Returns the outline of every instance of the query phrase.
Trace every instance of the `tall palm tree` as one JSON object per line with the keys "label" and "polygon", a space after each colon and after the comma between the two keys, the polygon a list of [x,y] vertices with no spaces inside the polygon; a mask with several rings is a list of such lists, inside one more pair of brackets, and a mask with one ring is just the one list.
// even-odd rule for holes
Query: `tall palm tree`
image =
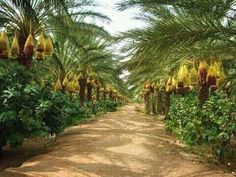
{"label": "tall palm tree", "polygon": [[202,58],[212,59],[216,58],[223,61],[234,58],[235,54],[235,5],[236,1],[232,0],[226,1],[222,0],[210,1],[212,0],[202,1],[173,1],[151,0],[147,1],[141,0],[124,0],[119,6],[121,10],[135,6],[141,7],[140,16],[137,18],[145,21],[147,25],[143,28],[131,30],[121,35],[120,39],[128,39],[130,42],[126,48],[130,53],[132,60],[128,62],[128,66],[131,65],[137,66],[130,69],[135,73],[146,73],[150,77],[149,80],[156,77],[165,77],[166,74],[172,71],[180,65],[182,61],[191,60],[198,60]]}
{"label": "tall palm tree", "polygon": [[[99,35],[90,36],[84,35],[85,36],[76,35],[73,37],[79,39],[80,43],[79,47],[72,41],[60,34],[56,34],[53,39],[54,41],[54,47],[55,51],[51,59],[42,65],[41,68],[44,68],[41,75],[46,77],[47,80],[49,76],[55,81],[59,79],[61,83],[70,76],[74,76],[78,77],[78,82],[80,87],[79,92],[81,104],[83,104],[86,98],[85,92],[87,88],[87,100],[91,101],[92,97],[92,92],[96,85],[98,93],[101,86],[112,85],[123,94],[125,89],[123,82],[119,77],[121,73],[121,67],[117,58],[107,49],[110,43],[110,42],[100,38]],[[92,79],[95,83],[91,83]],[[46,75],[42,73],[47,73]]]}
{"label": "tall palm tree", "polygon": [[24,51],[24,45],[30,33],[34,39],[42,32],[48,32],[46,33],[56,32],[60,32],[65,34],[66,30],[71,29],[72,31],[71,36],[73,33],[73,27],[71,24],[72,19],[77,22],[77,26],[80,26],[80,31],[87,32],[87,33],[92,31],[95,29],[98,31],[105,33],[103,29],[93,24],[86,23],[84,19],[89,18],[93,18],[108,19],[107,17],[99,13],[92,11],[86,10],[86,7],[90,6],[94,6],[94,2],[90,0],[80,0],[76,1],[70,0],[66,1],[66,0],[6,0],[2,0],[0,3],[1,8],[0,13],[0,26],[8,32],[12,36],[16,33],[19,41],[20,53],[18,57],[18,61],[26,67],[31,68],[33,55],[32,53],[28,55]]}

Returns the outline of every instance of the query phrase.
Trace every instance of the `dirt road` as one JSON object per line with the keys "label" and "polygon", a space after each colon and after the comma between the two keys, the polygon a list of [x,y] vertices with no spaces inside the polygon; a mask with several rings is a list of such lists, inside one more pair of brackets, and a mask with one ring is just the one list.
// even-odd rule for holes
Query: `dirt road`
{"label": "dirt road", "polygon": [[33,158],[27,161],[17,168],[9,168],[0,174],[1,177],[22,177],[26,176],[35,177],[230,177],[230,174],[226,174],[219,170],[206,167],[206,165],[197,163],[195,157],[182,151],[181,144],[175,143],[175,139],[169,135],[165,134],[164,125],[161,121],[153,120],[153,118],[145,116],[144,114],[136,112],[134,106],[126,106],[114,113],[109,113],[103,116],[96,121],[68,129],[58,138],[56,146],[52,151]]}

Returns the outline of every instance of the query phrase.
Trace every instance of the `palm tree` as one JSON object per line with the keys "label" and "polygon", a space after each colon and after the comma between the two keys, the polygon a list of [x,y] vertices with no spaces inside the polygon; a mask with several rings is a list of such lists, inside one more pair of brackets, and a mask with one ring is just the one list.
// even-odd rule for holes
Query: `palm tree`
{"label": "palm tree", "polygon": [[85,23],[84,19],[91,18],[98,18],[108,20],[108,18],[102,14],[87,10],[86,11],[86,7],[95,5],[94,1],[87,0],[71,1],[59,0],[9,0],[4,0],[0,2],[1,9],[0,12],[0,26],[8,32],[12,36],[16,33],[19,43],[20,53],[18,57],[18,61],[27,68],[30,68],[32,64],[33,53],[28,54],[24,52],[24,48],[27,37],[31,34],[34,40],[42,32],[52,33],[59,32],[64,35],[69,28],[72,32],[70,37],[73,39],[73,34],[75,31],[73,30],[72,21],[76,21],[76,26],[79,26],[81,31],[88,33],[95,30],[105,33],[103,29],[93,24]]}
{"label": "palm tree", "polygon": [[[194,61],[198,61],[203,58],[211,60],[216,58],[222,61],[228,60],[234,58],[235,54],[235,21],[235,0],[223,1],[224,0],[209,1],[164,1],[158,0],[153,1],[135,0],[124,0],[119,6],[121,10],[134,6],[138,6],[141,10],[140,16],[137,18],[145,21],[147,25],[144,28],[131,30],[121,35],[119,39],[128,39],[130,42],[126,48],[130,53],[132,60],[128,62],[128,66],[131,65],[137,66],[132,68],[130,77],[132,77],[132,72],[136,73],[136,75],[145,74],[148,80],[158,78],[166,78],[168,74],[176,70],[182,62],[187,60]],[[139,81],[144,82],[143,77],[142,80],[136,78],[136,84],[137,86]]]}
{"label": "palm tree", "polygon": [[45,69],[41,72],[48,73],[45,77],[48,78],[48,76],[54,76],[51,78],[55,81],[59,79],[61,83],[70,76],[76,77],[78,79],[80,100],[82,105],[86,99],[86,88],[87,90],[87,100],[90,101],[92,100],[92,94],[94,89],[97,88],[97,96],[99,100],[100,94],[100,90],[101,86],[108,84],[112,85],[123,93],[124,93],[124,86],[123,81],[118,77],[121,73],[121,67],[118,60],[108,49],[110,42],[103,39],[98,35],[90,36],[85,35],[83,36],[77,35],[73,36],[81,42],[79,47],[72,41],[71,43],[70,37],[66,38],[60,34],[55,34],[53,40],[54,38],[54,47],[55,51],[53,55],[51,60],[49,60],[40,67]]}

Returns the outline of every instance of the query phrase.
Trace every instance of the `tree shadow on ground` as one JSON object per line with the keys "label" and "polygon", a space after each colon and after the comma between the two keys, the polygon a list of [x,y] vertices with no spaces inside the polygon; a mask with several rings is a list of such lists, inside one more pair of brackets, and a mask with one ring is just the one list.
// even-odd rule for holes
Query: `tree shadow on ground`
{"label": "tree shadow on ground", "polygon": [[162,122],[148,119],[142,114],[132,111],[130,107],[126,107],[115,113],[108,114],[101,119],[93,123],[75,127],[69,129],[59,137],[53,150],[45,154],[32,158],[18,168],[10,168],[0,174],[1,177],[15,177],[14,176],[24,177],[25,174],[36,177],[40,176],[73,177],[73,176],[80,177],[80,176],[95,177],[99,176],[104,177],[223,177],[230,176],[217,169],[210,169],[200,164],[195,163],[192,158],[180,155],[182,145],[176,142],[174,138],[166,134]]}
{"label": "tree shadow on ground", "polygon": [[38,138],[34,139],[31,139],[26,141],[21,148],[17,149],[12,149],[9,147],[8,146],[4,148],[5,150],[1,156],[0,157],[0,173],[6,169],[12,167],[18,167],[22,165],[25,161],[34,157],[41,154],[48,153],[52,150],[55,143],[55,138]]}

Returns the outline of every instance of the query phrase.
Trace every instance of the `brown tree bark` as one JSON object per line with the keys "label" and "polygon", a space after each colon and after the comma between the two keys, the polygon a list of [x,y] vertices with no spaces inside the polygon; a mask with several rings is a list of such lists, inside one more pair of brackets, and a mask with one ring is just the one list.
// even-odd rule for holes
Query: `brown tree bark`
{"label": "brown tree bark", "polygon": [[157,114],[156,107],[156,94],[154,86],[151,86],[150,90],[151,92],[151,104],[152,108],[150,109],[152,109],[152,113],[155,114]]}
{"label": "brown tree bark", "polygon": [[100,87],[98,85],[96,88],[96,98],[98,102],[100,99]]}
{"label": "brown tree bark", "polygon": [[209,87],[207,81],[207,69],[205,68],[201,68],[199,71],[199,97],[200,107],[202,107],[205,102],[208,98],[209,94]]}
{"label": "brown tree bark", "polygon": [[33,54],[30,54],[28,55],[24,53],[24,46],[27,39],[27,37],[22,34],[20,34],[19,37],[19,43],[20,53],[18,58],[18,62],[26,68],[26,69],[30,69],[32,66]]}
{"label": "brown tree bark", "polygon": [[148,90],[146,90],[146,92],[144,96],[145,106],[145,112],[146,114],[150,114],[151,112],[151,96],[150,98],[151,94],[151,92],[148,88]]}
{"label": "brown tree bark", "polygon": [[161,114],[162,112],[162,95],[160,91],[158,90],[160,89],[156,89],[156,94],[157,92],[156,97],[156,102],[157,102],[156,106],[157,114]]}
{"label": "brown tree bark", "polygon": [[92,101],[92,91],[93,87],[91,83],[87,83],[87,99],[88,101]]}
{"label": "brown tree bark", "polygon": [[113,100],[113,93],[111,89],[109,92],[109,99],[112,100]]}
{"label": "brown tree bark", "polygon": [[202,85],[201,87],[200,85],[199,92],[199,97],[200,107],[202,107],[205,102],[208,98],[209,94],[209,87],[206,85]]}
{"label": "brown tree bark", "polygon": [[172,92],[166,92],[165,95],[165,119],[168,119],[169,117],[170,102],[171,93]]}
{"label": "brown tree bark", "polygon": [[105,88],[104,87],[103,94],[103,99],[106,100],[107,98],[107,92]]}
{"label": "brown tree bark", "polygon": [[80,99],[80,103],[83,107],[85,100],[85,93],[87,81],[87,79],[84,75],[83,77],[79,78],[79,84],[80,88],[79,93]]}

